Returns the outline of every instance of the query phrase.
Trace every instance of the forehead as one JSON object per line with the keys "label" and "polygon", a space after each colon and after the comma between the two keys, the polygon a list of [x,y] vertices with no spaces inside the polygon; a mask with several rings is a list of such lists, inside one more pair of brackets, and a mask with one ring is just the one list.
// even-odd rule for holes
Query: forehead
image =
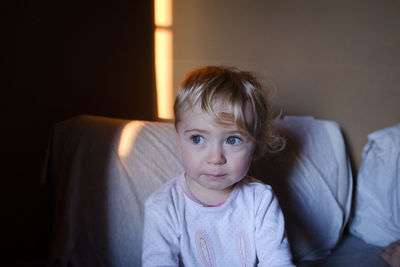
{"label": "forehead", "polygon": [[215,109],[217,118],[205,112],[201,109],[199,105],[190,106],[186,105],[180,110],[180,120],[178,123],[177,128],[182,130],[186,130],[189,128],[224,128],[232,130],[238,130],[237,126],[234,122],[233,118],[230,113],[224,114],[227,110],[221,107]]}

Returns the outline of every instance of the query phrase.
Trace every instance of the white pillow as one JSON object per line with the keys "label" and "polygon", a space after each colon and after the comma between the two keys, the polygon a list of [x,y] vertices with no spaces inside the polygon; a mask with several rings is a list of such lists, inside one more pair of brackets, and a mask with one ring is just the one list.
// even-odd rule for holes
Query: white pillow
{"label": "white pillow", "polygon": [[349,218],[352,193],[352,175],[342,135],[336,122],[317,120],[311,117],[301,117],[287,116],[282,120],[278,121],[277,125],[287,137],[287,148],[283,152],[255,163],[251,171],[253,175],[271,185],[276,193],[285,216],[287,232],[293,255],[295,261],[306,260],[313,260],[325,258],[340,240],[345,226]]}
{"label": "white pillow", "polygon": [[358,173],[355,200],[355,211],[350,228],[350,232],[370,244],[383,247],[400,238],[400,124],[380,130],[368,135],[368,142],[364,148],[362,154],[363,159]]}

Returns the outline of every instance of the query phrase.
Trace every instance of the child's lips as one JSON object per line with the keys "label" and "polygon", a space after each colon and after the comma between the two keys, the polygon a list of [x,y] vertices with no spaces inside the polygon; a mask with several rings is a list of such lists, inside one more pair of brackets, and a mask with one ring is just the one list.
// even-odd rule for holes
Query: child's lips
{"label": "child's lips", "polygon": [[210,178],[215,179],[221,178],[227,175],[225,174],[206,174],[204,175]]}

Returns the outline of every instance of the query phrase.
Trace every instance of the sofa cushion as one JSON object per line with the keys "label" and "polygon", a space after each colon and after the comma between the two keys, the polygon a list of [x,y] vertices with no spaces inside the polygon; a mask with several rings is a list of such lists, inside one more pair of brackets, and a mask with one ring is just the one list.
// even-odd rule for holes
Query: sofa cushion
{"label": "sofa cushion", "polygon": [[265,158],[254,164],[252,171],[256,177],[272,185],[277,195],[285,215],[287,232],[295,261],[322,259],[329,255],[331,251],[339,242],[350,215],[352,192],[352,172],[346,152],[344,141],[338,124],[331,121],[319,120],[309,117],[286,116],[283,120],[277,121],[277,126],[287,139],[287,148],[282,152]]}
{"label": "sofa cushion", "polygon": [[362,239],[367,243],[378,246],[386,246],[396,240],[400,239],[400,124],[374,132],[368,135],[368,141],[363,150],[362,155],[362,161],[357,178],[357,183],[355,195],[355,209],[350,228],[352,234]]}

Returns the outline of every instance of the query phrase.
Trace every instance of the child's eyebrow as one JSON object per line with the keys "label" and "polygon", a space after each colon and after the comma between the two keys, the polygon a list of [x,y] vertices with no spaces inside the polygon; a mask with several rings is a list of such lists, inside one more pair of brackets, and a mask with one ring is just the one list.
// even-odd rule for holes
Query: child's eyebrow
{"label": "child's eyebrow", "polygon": [[241,131],[230,131],[228,132],[227,133],[227,134],[238,135],[245,135],[245,133]]}
{"label": "child's eyebrow", "polygon": [[205,134],[209,133],[209,131],[200,129],[187,129],[189,130],[185,130],[184,133],[189,133],[194,132],[205,133]]}
{"label": "child's eyebrow", "polygon": [[[210,132],[206,130],[200,129],[187,129],[189,130],[185,130],[184,133],[192,133],[192,132],[205,134],[209,134]],[[231,135],[244,135],[246,134],[242,131],[238,130],[231,130],[224,132],[224,134]]]}

